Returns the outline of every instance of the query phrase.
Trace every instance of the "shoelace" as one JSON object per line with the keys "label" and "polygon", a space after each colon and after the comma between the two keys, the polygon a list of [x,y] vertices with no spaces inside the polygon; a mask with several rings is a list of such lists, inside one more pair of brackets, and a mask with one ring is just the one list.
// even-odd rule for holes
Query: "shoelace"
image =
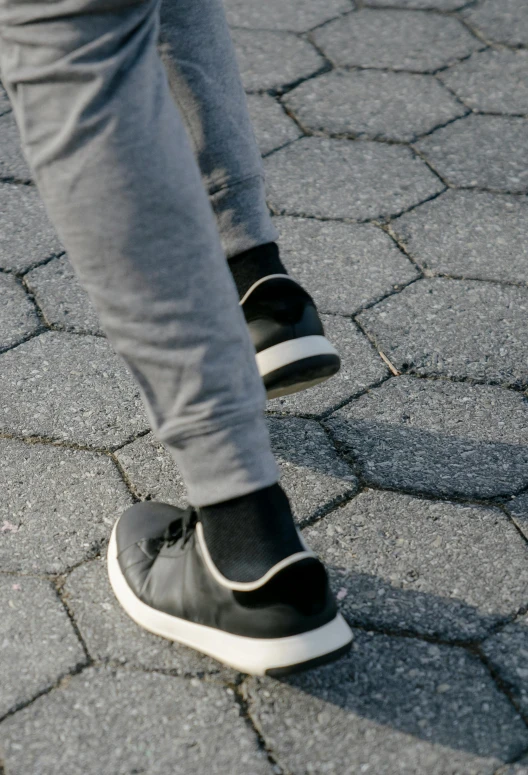
{"label": "shoelace", "polygon": [[185,511],[181,519],[175,520],[168,525],[163,535],[163,541],[169,546],[175,544],[178,540],[182,539],[182,546],[184,546],[192,534],[198,520],[196,511],[192,507],[188,507]]}

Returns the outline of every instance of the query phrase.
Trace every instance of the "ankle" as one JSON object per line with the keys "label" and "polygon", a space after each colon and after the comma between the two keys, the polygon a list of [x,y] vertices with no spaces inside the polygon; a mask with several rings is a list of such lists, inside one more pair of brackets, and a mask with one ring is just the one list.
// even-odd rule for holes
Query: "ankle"
{"label": "ankle", "polygon": [[248,495],[199,509],[199,518],[202,524],[205,541],[214,564],[225,577],[233,581],[252,581],[261,577],[271,568],[279,562],[295,553],[304,551],[293,517],[288,499],[280,485],[276,484]]}
{"label": "ankle", "polygon": [[271,242],[250,249],[230,258],[228,263],[241,300],[249,289],[257,282],[263,278],[272,275],[281,274],[286,275],[287,271],[280,258],[277,243]]}

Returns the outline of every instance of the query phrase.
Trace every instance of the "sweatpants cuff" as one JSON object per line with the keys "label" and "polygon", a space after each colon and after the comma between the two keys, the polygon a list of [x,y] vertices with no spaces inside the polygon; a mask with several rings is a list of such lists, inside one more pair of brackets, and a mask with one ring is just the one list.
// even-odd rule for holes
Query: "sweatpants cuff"
{"label": "sweatpants cuff", "polygon": [[264,417],[252,418],[248,421],[229,427],[225,427],[203,435],[189,437],[165,443],[175,460],[187,488],[189,501],[194,507],[204,507],[254,492],[277,482],[279,477],[278,469],[270,447],[269,435]]}
{"label": "sweatpants cuff", "polygon": [[260,245],[276,241],[279,236],[274,226],[266,203],[264,181],[261,175],[256,175],[231,184],[211,194],[210,199],[215,214],[224,252],[228,259],[240,253]]}

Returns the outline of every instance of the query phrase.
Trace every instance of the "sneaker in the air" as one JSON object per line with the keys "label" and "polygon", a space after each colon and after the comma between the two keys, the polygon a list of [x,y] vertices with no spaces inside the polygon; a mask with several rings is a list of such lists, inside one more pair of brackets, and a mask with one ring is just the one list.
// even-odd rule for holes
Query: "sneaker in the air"
{"label": "sneaker in the air", "polygon": [[300,551],[281,559],[264,572],[260,564],[258,578],[253,578],[250,561],[242,561],[233,578],[228,578],[214,565],[205,541],[203,526],[198,513],[191,509],[185,511],[163,503],[145,502],[132,506],[120,517],[113,530],[108,551],[108,572],[115,595],[127,614],[142,627],[158,635],[186,645],[242,672],[257,675],[281,675],[335,659],[349,649],[352,637],[349,627],[337,610],[324,567],[314,554],[300,544]]}
{"label": "sneaker in the air", "polygon": [[334,375],[340,368],[339,354],[325,336],[323,326],[312,298],[297,282],[287,275],[270,275],[255,282],[244,295],[240,302],[256,352],[257,364],[269,398],[279,397],[300,391],[322,382]]}

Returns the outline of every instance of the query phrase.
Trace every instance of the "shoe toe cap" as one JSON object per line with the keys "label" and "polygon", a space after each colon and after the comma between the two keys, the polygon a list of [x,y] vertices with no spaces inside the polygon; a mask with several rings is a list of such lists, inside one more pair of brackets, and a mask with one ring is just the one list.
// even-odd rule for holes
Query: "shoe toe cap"
{"label": "shoe toe cap", "polygon": [[146,501],[134,505],[125,511],[118,521],[116,528],[116,534],[117,550],[119,554],[134,544],[155,539],[161,536],[170,523],[182,517],[184,511],[168,504]]}

